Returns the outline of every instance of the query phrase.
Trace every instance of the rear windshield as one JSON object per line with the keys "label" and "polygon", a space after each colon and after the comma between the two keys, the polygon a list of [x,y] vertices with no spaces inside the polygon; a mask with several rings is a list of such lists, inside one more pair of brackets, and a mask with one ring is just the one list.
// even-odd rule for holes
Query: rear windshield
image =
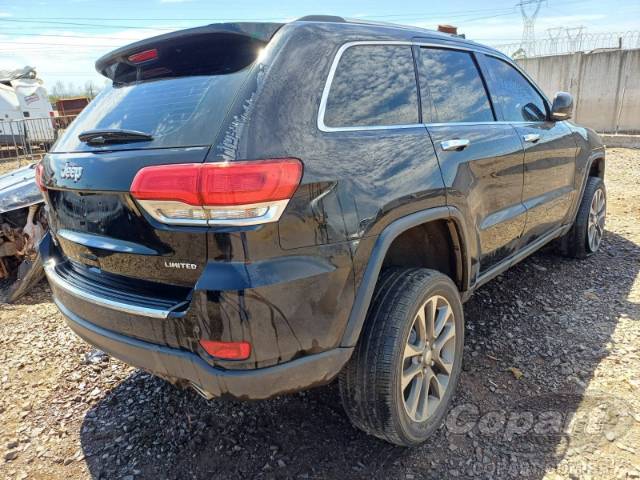
{"label": "rear windshield", "polygon": [[[81,113],[73,122],[53,148],[57,152],[104,149],[160,148],[211,145],[236,94],[249,75],[251,66],[232,73],[213,75],[174,77],[106,87]],[[154,140],[143,142],[115,144],[96,147],[79,141],[78,135],[85,131],[98,129],[123,129],[140,131],[152,135]]]}

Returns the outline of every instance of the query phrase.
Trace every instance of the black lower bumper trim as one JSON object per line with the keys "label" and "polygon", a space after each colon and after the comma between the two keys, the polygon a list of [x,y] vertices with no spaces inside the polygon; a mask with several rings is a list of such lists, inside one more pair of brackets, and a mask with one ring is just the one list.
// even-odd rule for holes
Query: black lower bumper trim
{"label": "black lower bumper trim", "polygon": [[338,348],[321,353],[307,356],[279,365],[260,369],[231,371],[218,369],[211,366],[198,356],[186,351],[156,345],[110,331],[80,318],[68,310],[59,301],[55,300],[58,307],[65,317],[70,328],[84,340],[112,356],[133,366],[147,370],[158,375],[192,382],[215,397],[231,397],[239,399],[266,399],[280,394],[302,390],[314,386],[328,383],[336,376],[351,356],[353,348]]}

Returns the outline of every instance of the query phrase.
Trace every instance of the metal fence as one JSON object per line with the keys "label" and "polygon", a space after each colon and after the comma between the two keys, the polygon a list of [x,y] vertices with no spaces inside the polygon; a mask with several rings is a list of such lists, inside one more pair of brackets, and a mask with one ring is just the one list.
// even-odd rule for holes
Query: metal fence
{"label": "metal fence", "polygon": [[640,48],[640,31],[597,33],[585,33],[581,31],[573,33],[569,30],[565,30],[556,34],[549,33],[549,37],[530,42],[495,45],[495,48],[514,58],[524,58],[584,52],[602,49],[629,49]]}
{"label": "metal fence", "polygon": [[15,120],[6,120],[0,119],[0,161],[6,168],[8,163],[14,162],[17,168],[24,163],[40,160],[44,154],[48,151],[63,130],[67,128],[75,116],[61,116],[59,117],[37,118],[27,118]]}

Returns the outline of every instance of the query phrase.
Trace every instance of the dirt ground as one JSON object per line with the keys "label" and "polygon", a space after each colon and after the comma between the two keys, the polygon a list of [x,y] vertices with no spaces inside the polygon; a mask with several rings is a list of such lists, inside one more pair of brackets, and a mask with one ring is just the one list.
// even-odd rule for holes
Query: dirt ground
{"label": "dirt ground", "polygon": [[11,172],[11,171],[35,162],[37,159],[24,158],[19,160],[13,159],[9,159],[3,158],[0,154],[0,175],[6,173]]}
{"label": "dirt ground", "polygon": [[44,283],[17,305],[0,306],[0,479],[35,479],[240,478],[381,478],[388,479],[455,478],[640,478],[640,151],[610,149],[607,162],[608,209],[607,232],[600,253],[584,261],[565,260],[548,249],[533,256],[479,290],[465,306],[467,324],[464,369],[454,406],[444,425],[424,446],[413,449],[397,448],[355,430],[342,412],[335,385],[261,402],[205,401],[190,391],[181,391],[154,377],[97,354],[71,333],[51,301],[49,289]]}

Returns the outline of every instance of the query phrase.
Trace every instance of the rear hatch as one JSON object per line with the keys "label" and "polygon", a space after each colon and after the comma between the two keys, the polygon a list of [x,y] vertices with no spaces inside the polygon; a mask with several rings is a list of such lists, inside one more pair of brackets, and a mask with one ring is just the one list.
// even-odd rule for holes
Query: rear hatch
{"label": "rear hatch", "polygon": [[170,164],[203,162],[238,92],[249,76],[258,53],[280,26],[276,24],[219,24],[163,35],[122,48],[98,60],[95,67],[112,81],[84,110],[61,137],[43,163],[43,181],[47,189],[52,231],[62,254],[74,265],[92,272],[103,271],[127,277],[192,287],[206,264],[206,227],[166,225],[149,216],[129,193],[134,177],[144,167]]}

